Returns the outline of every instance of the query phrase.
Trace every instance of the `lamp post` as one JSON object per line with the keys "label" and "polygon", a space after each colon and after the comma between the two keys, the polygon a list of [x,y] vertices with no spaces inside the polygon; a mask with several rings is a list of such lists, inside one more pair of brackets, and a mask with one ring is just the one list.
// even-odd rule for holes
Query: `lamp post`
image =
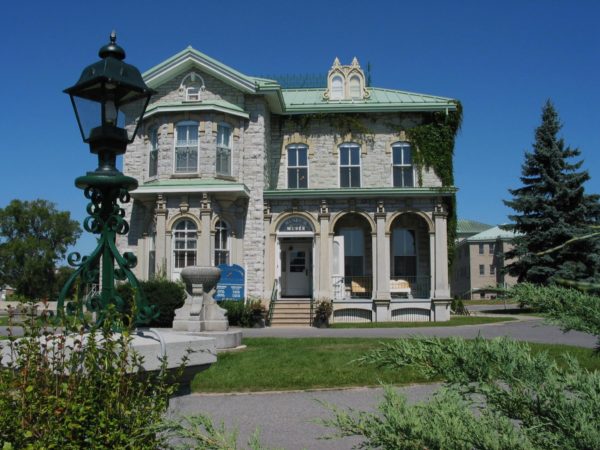
{"label": "lamp post", "polygon": [[[116,157],[125,153],[127,145],[133,141],[150,98],[155,92],[145,84],[138,69],[124,62],[125,52],[116,42],[116,35],[114,31],[110,34],[110,42],[99,50],[100,61],[86,67],[75,85],[63,91],[70,96],[83,140],[90,145],[90,151],[98,156],[98,168],[76,179],[75,184],[90,201],[87,206],[88,215],[83,224],[86,231],[99,235],[97,247],[89,256],[82,257],[77,251],[68,255],[68,263],[76,269],[60,291],[57,307],[57,315],[63,319],[73,315],[83,319],[85,310],[96,313],[96,325],[100,325],[105,320],[109,309],[113,308],[123,316],[135,310],[134,322],[138,324],[148,323],[157,313],[148,305],[132,270],[138,261],[133,253],[127,252],[121,255],[116,246],[116,236],[127,234],[129,227],[120,204],[127,203],[130,199],[129,191],[138,187],[138,181],[121,173],[116,166]],[[78,277],[85,283],[93,283],[100,275],[101,269],[101,288],[99,292],[71,300],[65,298]],[[135,308],[131,308],[117,293],[115,287],[115,280],[128,281],[134,290]]]}

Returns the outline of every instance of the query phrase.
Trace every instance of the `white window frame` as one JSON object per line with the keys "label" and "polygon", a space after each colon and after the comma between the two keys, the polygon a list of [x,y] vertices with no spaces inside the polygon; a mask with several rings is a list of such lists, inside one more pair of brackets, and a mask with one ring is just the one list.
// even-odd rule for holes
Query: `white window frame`
{"label": "white window frame", "polygon": [[[226,123],[219,123],[217,126],[216,149],[215,162],[215,173],[219,176],[232,177],[232,148],[233,130],[232,126]],[[220,154],[228,154],[228,162],[227,173],[219,170],[219,166],[218,162],[219,160]],[[221,142],[219,142],[220,135],[220,131],[225,129],[229,130],[228,131],[228,145],[225,145]]]}
{"label": "white window frame", "polygon": [[[344,100],[344,77],[339,73],[332,76],[331,81],[331,87],[330,100]],[[336,89],[336,84],[335,86],[336,79],[340,81],[339,85],[341,89]]]}
{"label": "white window frame", "polygon": [[[217,262],[219,258],[216,256],[219,254],[224,254],[226,260],[225,264],[231,264],[231,235],[230,231],[231,229],[228,223],[224,219],[219,219],[215,224],[215,237],[214,242],[213,265],[217,266],[219,264]],[[225,244],[223,247],[223,232],[225,236]]]}
{"label": "white window frame", "polygon": [[[192,265],[196,265],[197,261],[198,241],[197,235],[198,227],[191,219],[185,219],[178,220],[173,226],[172,232],[173,238],[173,267],[176,269],[180,269]],[[178,266],[178,260],[177,253],[184,253],[185,266]],[[182,248],[177,248],[177,242],[182,241],[184,244]],[[188,264],[190,255],[193,255],[193,259],[192,264]],[[182,223],[186,224],[184,228],[176,228]],[[190,237],[190,233],[194,233],[194,237]],[[190,245],[191,242],[195,242],[193,246]]]}
{"label": "white window frame", "polygon": [[[287,181],[287,185],[286,183],[288,189],[305,189],[309,188],[309,150],[307,145],[303,144],[292,144],[287,147],[286,163],[287,167],[286,173]],[[306,169],[306,187],[298,187],[299,178],[298,176],[300,169]],[[306,165],[299,165],[298,150],[304,149],[306,153]],[[290,175],[289,177],[290,170],[296,170],[297,182],[295,187],[290,187]],[[289,155],[290,151],[296,151],[296,166],[289,166]]]}
{"label": "white window frame", "polygon": [[186,100],[187,101],[200,101],[200,96],[201,88],[199,87],[193,86],[189,86],[185,88]]}
{"label": "white window frame", "polygon": [[[349,97],[354,100],[358,99],[362,99],[361,78],[357,75],[353,75],[349,77],[348,85]],[[353,81],[356,80],[357,93],[353,93]]]}
{"label": "white window frame", "polygon": [[[154,178],[158,176],[158,157],[159,147],[158,143],[159,135],[157,125],[150,128],[148,135],[150,147],[148,157],[148,178]],[[153,171],[154,168],[154,174]]]}
{"label": "white window frame", "polygon": [[[339,176],[338,184],[340,188],[362,188],[362,154],[360,145],[353,143],[344,143],[339,146],[338,151],[339,155],[338,164],[338,178]],[[343,168],[347,168],[349,169],[355,167],[359,167],[359,177],[358,186],[352,186],[352,180],[349,176],[350,186],[342,186],[342,178],[341,173]],[[358,152],[358,164],[356,165],[351,163],[351,155],[350,150],[348,156],[348,165],[342,165],[342,152],[344,148],[352,149],[356,148]]]}
{"label": "white window frame", "polygon": [[[405,149],[409,149],[411,156],[411,162],[413,157],[412,147],[409,142],[397,142],[392,144],[391,159],[392,170],[391,177],[392,178],[391,183],[392,187],[415,187],[415,175],[414,164],[405,164],[404,161],[405,155],[404,153]],[[408,185],[404,183],[404,176],[402,176],[402,183],[397,186],[394,179],[395,168],[399,168],[404,169],[409,167],[411,168],[412,176],[412,184]],[[394,149],[401,148],[401,164],[394,164]]]}
{"label": "white window frame", "polygon": [[484,276],[485,274],[485,265],[483,264],[479,264],[479,274],[480,276]]}
{"label": "white window frame", "polygon": [[[199,159],[199,137],[198,139],[199,122],[195,121],[182,121],[175,124],[174,141],[174,152],[173,169],[173,173],[178,174],[189,174],[198,173]],[[195,149],[196,155],[196,168],[193,170],[177,170],[177,154],[178,148],[183,149],[189,149],[187,150]],[[178,145],[179,133],[179,128],[184,126],[189,127],[195,127],[195,140],[189,140],[189,135],[185,145]]]}

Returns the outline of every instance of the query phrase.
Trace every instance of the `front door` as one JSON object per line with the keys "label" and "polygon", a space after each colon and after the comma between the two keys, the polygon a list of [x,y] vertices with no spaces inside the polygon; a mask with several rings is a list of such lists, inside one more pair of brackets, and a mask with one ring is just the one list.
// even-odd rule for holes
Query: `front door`
{"label": "front door", "polygon": [[283,295],[297,297],[306,297],[310,296],[310,281],[312,273],[311,268],[311,244],[297,244],[292,246],[286,251],[286,255],[284,281],[285,285],[283,291]]}

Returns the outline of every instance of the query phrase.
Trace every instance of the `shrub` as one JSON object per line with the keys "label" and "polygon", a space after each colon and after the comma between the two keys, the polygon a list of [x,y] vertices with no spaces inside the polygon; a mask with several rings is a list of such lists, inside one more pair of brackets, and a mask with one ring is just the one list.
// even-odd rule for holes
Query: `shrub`
{"label": "shrub", "polygon": [[456,298],[452,300],[451,306],[451,310],[452,314],[458,315],[462,315],[466,316],[470,315],[470,313],[466,307],[465,307],[463,302],[462,299],[456,299]]}
{"label": "shrub", "polygon": [[[140,282],[140,287],[144,293],[147,301],[149,305],[154,305],[159,313],[158,317],[148,324],[149,326],[164,327],[172,327],[173,320],[175,315],[174,311],[182,306],[185,302],[186,294],[182,284],[168,280],[155,278],[155,279]],[[117,287],[118,294],[125,300],[130,303],[133,301],[133,290],[129,284],[122,284]]]}
{"label": "shrub", "polygon": [[52,448],[75,449],[85,448],[106,449],[122,448],[153,449],[162,448],[163,437],[156,432],[168,407],[168,400],[177,387],[170,383],[166,370],[151,374],[144,371],[141,358],[130,349],[131,331],[127,329],[118,335],[110,330],[118,323],[109,318],[101,329],[84,334],[83,329],[67,336],[38,326],[38,321],[32,320],[24,326],[25,336],[20,339],[11,338],[4,342],[4,350],[12,356],[0,362],[0,444],[7,448],[29,448],[33,449]]}
{"label": "shrub", "polygon": [[229,325],[232,326],[249,327],[251,323],[251,314],[249,309],[243,301],[229,300],[226,300],[219,302],[219,306],[227,310],[227,316],[229,321]]}
{"label": "shrub", "polygon": [[314,321],[316,326],[320,326],[327,325],[331,316],[333,312],[333,305],[332,301],[328,300],[321,299],[316,302],[314,312]]}

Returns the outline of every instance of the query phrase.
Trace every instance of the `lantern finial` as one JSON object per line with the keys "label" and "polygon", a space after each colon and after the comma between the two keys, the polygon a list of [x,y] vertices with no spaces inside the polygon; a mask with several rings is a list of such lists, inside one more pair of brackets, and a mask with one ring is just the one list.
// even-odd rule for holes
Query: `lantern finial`
{"label": "lantern finial", "polygon": [[116,31],[112,30],[110,37],[110,43],[102,47],[99,51],[99,56],[103,59],[110,57],[120,60],[125,59],[125,52],[122,47],[116,44]]}

